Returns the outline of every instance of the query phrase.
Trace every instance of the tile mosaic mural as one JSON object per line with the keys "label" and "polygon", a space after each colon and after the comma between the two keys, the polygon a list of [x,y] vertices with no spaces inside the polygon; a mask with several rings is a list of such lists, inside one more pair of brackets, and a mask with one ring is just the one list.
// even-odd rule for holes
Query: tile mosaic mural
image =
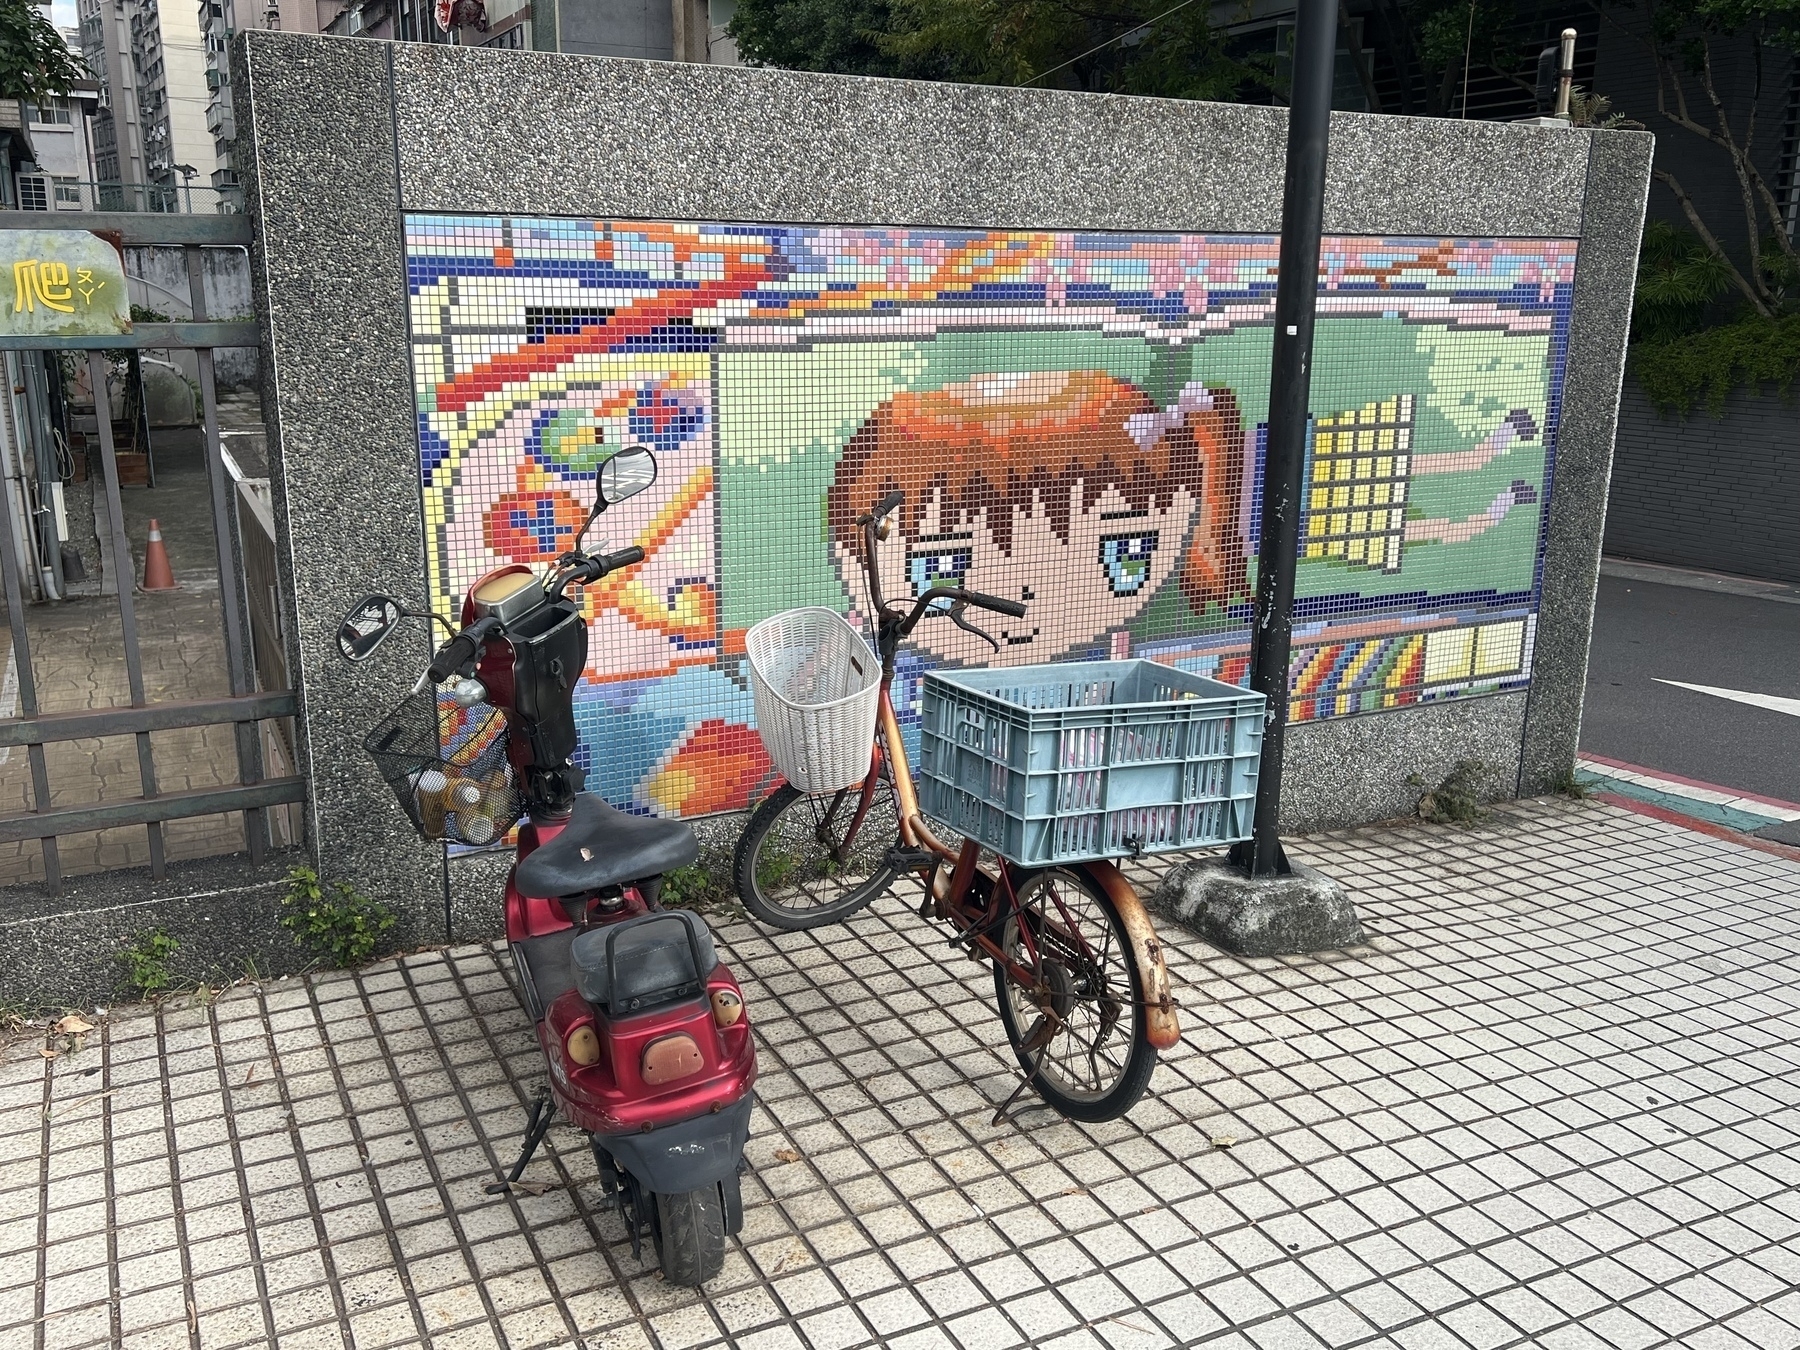
{"label": "tile mosaic mural", "polygon": [[[853,517],[894,487],[907,501],[880,561],[889,595],[909,595],[941,578],[1029,603],[1025,621],[990,618],[999,654],[945,621],[927,620],[903,662],[907,721],[921,672],[935,666],[1140,656],[1235,682],[1246,678],[1265,439],[1277,240],[1268,236],[988,231],[409,215],[405,228],[431,602],[446,613],[488,568],[555,559],[580,527],[600,460],[627,444],[651,445],[663,468],[655,488],[602,518],[606,547],[642,544],[648,561],[588,592],[592,645],[577,701],[588,786],[628,810],[686,816],[745,806],[762,796],[774,774],[755,733],[742,649],[747,628],[783,608],[823,604],[864,620]],[[1568,329],[1575,240],[1328,237],[1323,251],[1292,676],[1295,720],[1336,717],[1525,686],[1529,672]]]}

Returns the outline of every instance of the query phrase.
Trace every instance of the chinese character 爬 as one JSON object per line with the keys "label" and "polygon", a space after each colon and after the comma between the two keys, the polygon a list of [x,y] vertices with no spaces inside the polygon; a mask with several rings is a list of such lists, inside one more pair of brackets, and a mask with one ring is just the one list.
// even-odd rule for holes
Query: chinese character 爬
{"label": "chinese character \u722c", "polygon": [[67,264],[30,259],[14,262],[15,297],[14,312],[35,312],[36,302],[41,301],[47,309],[72,314],[74,309]]}

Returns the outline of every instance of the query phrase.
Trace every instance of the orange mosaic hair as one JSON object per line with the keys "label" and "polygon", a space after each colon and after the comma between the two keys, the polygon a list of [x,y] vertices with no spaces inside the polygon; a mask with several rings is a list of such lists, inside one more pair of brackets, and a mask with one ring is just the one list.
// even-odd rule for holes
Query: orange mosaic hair
{"label": "orange mosaic hair", "polygon": [[1163,410],[1142,389],[1101,370],[979,376],[935,391],[897,393],[878,406],[850,439],[827,495],[827,517],[833,540],[853,555],[861,548],[855,518],[895,488],[907,494],[896,524],[913,539],[933,498],[941,496],[941,513],[959,521],[981,514],[1001,551],[1010,553],[1014,516],[1041,507],[1058,536],[1066,540],[1076,485],[1083,512],[1112,486],[1137,510],[1168,503],[1184,487],[1198,506],[1180,586],[1195,609],[1227,600],[1242,581],[1244,548],[1239,522],[1244,476],[1242,418],[1233,392],[1191,384],[1174,406]]}

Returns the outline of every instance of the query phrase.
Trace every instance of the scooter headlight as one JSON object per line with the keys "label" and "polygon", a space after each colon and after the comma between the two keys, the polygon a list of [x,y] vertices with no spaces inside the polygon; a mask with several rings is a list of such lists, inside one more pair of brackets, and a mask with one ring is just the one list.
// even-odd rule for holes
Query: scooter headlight
{"label": "scooter headlight", "polygon": [[585,1024],[576,1027],[569,1032],[565,1040],[565,1056],[571,1062],[583,1068],[599,1062],[601,1051],[599,1039],[593,1027]]}

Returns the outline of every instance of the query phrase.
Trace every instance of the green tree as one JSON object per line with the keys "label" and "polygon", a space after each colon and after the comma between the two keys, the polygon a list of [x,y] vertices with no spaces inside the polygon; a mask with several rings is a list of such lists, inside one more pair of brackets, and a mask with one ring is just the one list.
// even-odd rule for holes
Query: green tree
{"label": "green tree", "polygon": [[1228,99],[1259,78],[1256,69],[1228,56],[1223,36],[1210,25],[1208,0],[1171,5],[1171,0],[741,0],[729,30],[747,63],[850,74],[889,75],[1177,97]]}
{"label": "green tree", "polygon": [[1677,339],[1704,326],[1714,303],[1733,288],[1727,261],[1691,231],[1678,229],[1666,221],[1657,220],[1647,223],[1642,238],[1632,317],[1634,340],[1656,343]]}
{"label": "green tree", "polygon": [[[1787,91],[1784,76],[1792,53],[1800,50],[1800,0],[1644,0],[1650,21],[1648,36],[1622,24],[1614,24],[1645,47],[1657,72],[1657,111],[1664,122],[1712,144],[1728,160],[1737,183],[1750,265],[1741,269],[1728,253],[1675,173],[1660,167],[1653,174],[1675,197],[1696,236],[1717,259],[1717,267],[1761,319],[1773,319],[1792,305],[1800,278],[1800,255],[1787,231],[1777,199],[1754,161],[1759,136],[1780,136],[1779,116]],[[1749,88],[1739,90],[1738,118],[1731,117],[1714,76],[1714,53],[1721,43],[1748,43],[1753,67]],[[1774,116],[1766,118],[1765,95],[1775,103]]]}
{"label": "green tree", "polygon": [[84,65],[76,58],[44,8],[28,0],[0,0],[0,99],[14,99],[34,102],[67,94],[75,83],[89,77]]}
{"label": "green tree", "polygon": [[727,31],[736,43],[741,59],[752,65],[856,75],[927,78],[942,78],[946,72],[940,67],[917,68],[884,49],[882,43],[893,33],[894,17],[888,0],[740,0]]}

